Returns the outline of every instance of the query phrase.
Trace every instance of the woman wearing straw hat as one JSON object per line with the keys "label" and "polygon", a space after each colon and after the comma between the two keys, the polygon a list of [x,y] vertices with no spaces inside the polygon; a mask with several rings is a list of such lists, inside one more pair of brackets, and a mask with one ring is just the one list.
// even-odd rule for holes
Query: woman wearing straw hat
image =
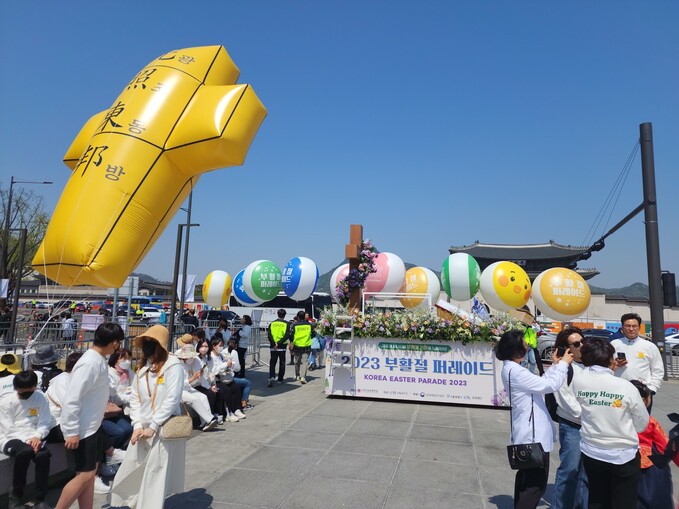
{"label": "woman wearing straw hat", "polygon": [[159,434],[160,426],[172,416],[180,414],[180,405],[184,380],[184,372],[180,360],[168,354],[169,332],[163,325],[154,325],[135,339],[135,346],[143,350],[130,400],[130,415],[134,429],[124,460],[113,482],[111,505],[137,507],[145,509],[162,509],[166,496],[184,491],[186,440],[164,440]]}

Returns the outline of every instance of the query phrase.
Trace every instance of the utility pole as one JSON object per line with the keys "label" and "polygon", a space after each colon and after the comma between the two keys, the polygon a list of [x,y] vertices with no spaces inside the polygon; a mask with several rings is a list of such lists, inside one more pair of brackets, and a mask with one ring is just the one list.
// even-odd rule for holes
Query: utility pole
{"label": "utility pole", "polygon": [[663,300],[658,225],[657,202],[654,161],[652,124],[648,122],[640,124],[640,139],[643,191],[644,219],[646,239],[647,263],[649,290],[652,340],[658,347],[662,356],[665,372],[664,380],[667,380],[667,370],[665,352],[664,331]]}

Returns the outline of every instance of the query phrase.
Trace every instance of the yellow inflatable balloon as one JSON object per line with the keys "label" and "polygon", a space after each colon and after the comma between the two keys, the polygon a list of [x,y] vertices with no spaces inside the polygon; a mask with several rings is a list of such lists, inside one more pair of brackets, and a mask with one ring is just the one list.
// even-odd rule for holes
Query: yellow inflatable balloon
{"label": "yellow inflatable balloon", "polygon": [[433,307],[438,300],[441,289],[439,280],[435,273],[429,269],[424,267],[413,267],[405,272],[405,279],[399,292],[409,294],[425,294],[430,296],[428,297],[421,295],[415,295],[408,297],[402,297],[399,299],[402,305],[409,310],[417,307],[424,308]]}
{"label": "yellow inflatable balloon", "polygon": [[215,270],[208,274],[203,284],[202,293],[204,302],[213,307],[219,308],[226,304],[228,301],[232,292],[232,279],[229,273],[219,270]]}
{"label": "yellow inflatable balloon", "polygon": [[252,141],[266,115],[266,110],[249,85],[234,85],[240,73],[222,45],[173,50],[151,62],[130,81],[109,109],[95,115],[86,123],[65,155],[64,161],[73,171],[54,212],[43,241],[32,262],[33,268],[63,285],[87,284],[118,288],[146,255],[203,173],[220,168],[242,164]]}
{"label": "yellow inflatable balloon", "polygon": [[582,277],[575,271],[565,268],[551,268],[538,275],[533,284],[533,298],[538,309],[549,318],[565,321],[580,316],[589,306],[591,295],[588,285]]}
{"label": "yellow inflatable balloon", "polygon": [[506,261],[499,261],[490,265],[482,272],[480,280],[480,291],[487,304],[499,311],[507,311],[511,309],[521,308],[527,303],[531,295],[531,285],[530,280],[526,272],[518,265],[512,262]]}

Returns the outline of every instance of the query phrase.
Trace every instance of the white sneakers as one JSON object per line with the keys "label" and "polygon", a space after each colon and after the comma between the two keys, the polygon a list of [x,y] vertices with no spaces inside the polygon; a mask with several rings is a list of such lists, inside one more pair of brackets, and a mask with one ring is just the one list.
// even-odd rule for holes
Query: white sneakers
{"label": "white sneakers", "polygon": [[110,489],[111,489],[110,486],[105,483],[100,476],[96,476],[95,478],[94,485],[94,492],[98,494],[105,494],[109,493]]}
{"label": "white sneakers", "polygon": [[109,457],[108,455],[106,458],[106,462],[108,465],[115,464],[119,464],[123,462],[126,453],[127,452],[121,449],[114,449],[114,451],[113,455]]}
{"label": "white sneakers", "polygon": [[236,415],[232,414],[229,414],[226,419],[226,421],[234,423],[239,421],[239,419]]}
{"label": "white sneakers", "polygon": [[241,411],[243,410],[237,409],[234,413],[235,416],[240,419],[245,419],[246,417],[246,415]]}
{"label": "white sneakers", "polygon": [[305,378],[306,377],[300,377],[299,380],[301,384],[306,384],[307,382]]}

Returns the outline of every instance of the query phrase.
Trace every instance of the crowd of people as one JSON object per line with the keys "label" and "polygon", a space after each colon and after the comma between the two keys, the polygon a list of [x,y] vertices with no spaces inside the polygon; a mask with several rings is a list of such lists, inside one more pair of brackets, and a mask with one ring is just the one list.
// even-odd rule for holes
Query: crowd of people
{"label": "crowd of people", "polygon": [[[549,471],[549,456],[558,438],[560,444],[559,463],[555,478],[554,501],[551,507],[559,509],[602,508],[625,509],[673,509],[671,472],[665,458],[670,458],[679,466],[679,449],[676,438],[670,439],[656,420],[650,416],[654,396],[662,382],[664,373],[661,353],[654,343],[639,336],[641,317],[631,313],[621,316],[622,338],[609,341],[603,338],[585,338],[581,330],[575,327],[567,327],[558,334],[550,368],[540,375],[522,365],[530,348],[525,339],[523,330],[509,330],[502,335],[495,356],[503,362],[502,381],[512,401],[512,427],[511,444],[540,443],[544,452],[543,467],[518,469],[515,480],[514,507],[522,509],[535,509],[545,493]],[[556,403],[556,417],[551,416],[544,397],[552,394]],[[558,435],[553,425],[554,418],[558,424]]]}
{"label": "crowd of people", "polygon": [[[65,371],[59,368],[60,357],[51,344],[37,344],[30,357],[30,369],[23,370],[18,356],[10,353],[0,356],[0,451],[14,458],[10,508],[23,508],[26,501],[26,474],[31,462],[35,464],[34,508],[49,508],[45,501],[51,454],[47,444],[62,443],[66,450],[69,470],[76,475],[63,487],[56,509],[71,507],[77,501],[82,509],[92,508],[94,493],[110,493],[113,505],[161,509],[166,495],[183,492],[185,440],[164,440],[160,429],[170,416],[182,414],[189,407],[189,414],[200,420],[199,430],[209,431],[222,424],[241,421],[252,406],[249,400],[251,384],[245,376],[246,352],[239,352],[239,348],[246,348],[252,323],[247,316],[238,334],[232,334],[227,322],[223,322],[213,331],[197,328],[177,339],[177,351],[171,351],[169,330],[161,324],[150,327],[133,341],[141,355],[133,371],[131,350],[121,347],[125,334],[117,323],[105,322],[96,329],[91,348],[85,352],[72,352],[65,360]],[[111,477],[113,481],[110,486],[102,479]]]}

